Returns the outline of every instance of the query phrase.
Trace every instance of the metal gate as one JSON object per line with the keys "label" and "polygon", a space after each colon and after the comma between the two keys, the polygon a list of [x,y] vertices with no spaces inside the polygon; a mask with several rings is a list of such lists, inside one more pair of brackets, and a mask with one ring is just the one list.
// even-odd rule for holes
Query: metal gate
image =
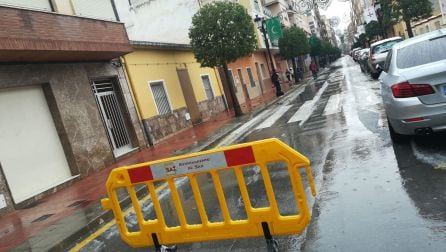
{"label": "metal gate", "polygon": [[120,156],[132,150],[132,146],[130,140],[129,134],[123,118],[123,114],[118,101],[112,80],[107,80],[93,81],[92,88],[96,98],[98,106],[99,106],[103,120],[107,130],[108,136],[113,148],[113,152],[115,157]]}

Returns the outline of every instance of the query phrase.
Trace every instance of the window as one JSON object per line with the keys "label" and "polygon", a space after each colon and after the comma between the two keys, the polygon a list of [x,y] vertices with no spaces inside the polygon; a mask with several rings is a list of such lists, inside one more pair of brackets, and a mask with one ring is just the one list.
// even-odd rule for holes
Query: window
{"label": "window", "polygon": [[150,86],[156,105],[159,114],[162,115],[170,114],[172,110],[168,99],[166,91],[164,87],[164,82],[162,81],[153,81],[155,82],[150,82]]}
{"label": "window", "polygon": [[238,74],[240,81],[240,82],[242,86],[245,85],[245,81],[244,81],[241,69],[237,69]]}
{"label": "window", "polygon": [[257,12],[260,13],[260,9],[259,0],[254,0],[254,7]]}
{"label": "window", "polygon": [[441,26],[440,21],[436,21],[435,24],[435,28],[436,30],[441,29]]}
{"label": "window", "polygon": [[263,77],[268,76],[266,74],[265,65],[264,64],[260,64],[262,75]]}
{"label": "window", "polygon": [[251,86],[251,87],[255,87],[256,85],[255,86],[255,81],[252,74],[251,68],[247,68],[247,71]]}
{"label": "window", "polygon": [[388,73],[389,69],[392,56],[392,50],[390,50],[387,56],[383,67],[383,71],[387,73]]}
{"label": "window", "polygon": [[214,94],[212,89],[210,80],[209,75],[202,75],[201,77],[203,85],[204,85],[204,89],[208,100],[213,100],[214,98]]}
{"label": "window", "polygon": [[390,50],[394,44],[398,43],[402,41],[401,39],[397,39],[397,40],[388,41],[384,43],[377,45],[372,49],[374,54],[384,53]]}
{"label": "window", "polygon": [[430,63],[446,59],[446,36],[443,35],[438,37],[427,40],[411,45],[405,47],[398,50],[397,57],[397,64],[398,68],[408,68],[421,65]]}

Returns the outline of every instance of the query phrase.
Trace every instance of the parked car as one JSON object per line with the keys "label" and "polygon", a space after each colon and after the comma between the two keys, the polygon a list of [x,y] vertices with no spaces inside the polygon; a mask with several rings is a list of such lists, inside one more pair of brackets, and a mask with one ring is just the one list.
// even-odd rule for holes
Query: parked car
{"label": "parked car", "polygon": [[424,135],[440,131],[446,130],[446,29],[441,29],[436,31],[421,35],[396,44],[389,52],[382,68],[382,73],[379,78],[381,85],[382,98],[384,103],[385,111],[388,118],[389,127],[392,139],[396,142],[404,140],[410,135]]}
{"label": "parked car", "polygon": [[368,64],[369,71],[372,77],[372,78],[377,79],[381,73],[380,70],[376,69],[377,64],[383,64],[387,56],[388,51],[392,48],[392,46],[404,40],[400,37],[393,37],[391,38],[390,38],[373,43],[370,47],[370,54]]}
{"label": "parked car", "polygon": [[368,69],[368,62],[370,50],[370,48],[366,48],[361,50],[360,51],[358,57],[358,62],[360,66],[362,72],[368,73],[366,72],[370,71]]}
{"label": "parked car", "polygon": [[363,48],[355,48],[350,52],[352,53],[350,53],[352,58],[356,61],[356,53]]}
{"label": "parked car", "polygon": [[360,61],[359,60],[359,55],[361,51],[363,48],[360,48],[360,49],[354,52],[354,56],[353,57],[356,62]]}

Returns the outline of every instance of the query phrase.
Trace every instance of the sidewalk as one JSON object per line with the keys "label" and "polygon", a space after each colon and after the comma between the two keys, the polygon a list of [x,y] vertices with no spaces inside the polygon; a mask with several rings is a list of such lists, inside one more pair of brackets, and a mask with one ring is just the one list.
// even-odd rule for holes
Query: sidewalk
{"label": "sidewalk", "polygon": [[[81,235],[98,228],[100,224],[113,218],[111,212],[103,212],[100,205],[100,199],[106,197],[105,182],[109,173],[113,168],[165,158],[185,153],[199,151],[207,148],[239,126],[245,119],[257,113],[270,104],[279,99],[275,97],[275,89],[271,88],[264,91],[264,95],[241,105],[245,116],[236,119],[232,111],[222,113],[208,121],[185,130],[159,143],[155,147],[145,148],[134,154],[102,170],[74,183],[66,188],[40,200],[38,204],[27,209],[21,209],[0,218],[0,251],[16,250],[21,251],[34,251],[61,250]],[[291,89],[287,84],[282,84],[283,90],[287,91]]]}

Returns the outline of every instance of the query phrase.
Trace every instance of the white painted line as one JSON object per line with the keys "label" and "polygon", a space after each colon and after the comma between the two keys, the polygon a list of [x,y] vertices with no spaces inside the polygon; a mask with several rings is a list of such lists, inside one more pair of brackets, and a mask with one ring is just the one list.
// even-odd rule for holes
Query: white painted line
{"label": "white painted line", "polygon": [[300,107],[296,113],[292,116],[288,122],[289,123],[300,121],[304,120],[307,116],[307,114],[311,112],[311,107],[313,106],[313,102],[311,101],[307,101]]}
{"label": "white painted line", "polygon": [[341,100],[341,96],[340,94],[337,94],[330,96],[329,100],[324,111],[323,115],[326,116],[334,114],[339,113],[341,112],[341,108],[340,104]]}
{"label": "white painted line", "polygon": [[229,135],[237,135],[239,134],[256,123],[262,119],[265,115],[270,114],[272,109],[267,109],[259,114],[255,117],[249,121],[233,132]]}
{"label": "white painted line", "polygon": [[311,115],[315,108],[316,103],[320,100],[321,96],[324,92],[328,85],[328,81],[326,81],[323,85],[318,91],[311,101],[308,101],[302,105],[300,109],[294,114],[288,122],[289,123],[300,121],[300,125],[301,125],[307,121]]}
{"label": "white painted line", "polygon": [[216,148],[228,145],[234,141],[247,130],[257,123],[266,115],[270,113],[271,113],[271,109],[267,109],[256,116],[241,126],[236,130],[232,132],[228,135],[222,140],[220,142],[216,147]]}
{"label": "white painted line", "polygon": [[278,119],[292,107],[292,105],[282,105],[269,117],[260,124],[256,129],[260,129],[267,128],[271,127]]}

